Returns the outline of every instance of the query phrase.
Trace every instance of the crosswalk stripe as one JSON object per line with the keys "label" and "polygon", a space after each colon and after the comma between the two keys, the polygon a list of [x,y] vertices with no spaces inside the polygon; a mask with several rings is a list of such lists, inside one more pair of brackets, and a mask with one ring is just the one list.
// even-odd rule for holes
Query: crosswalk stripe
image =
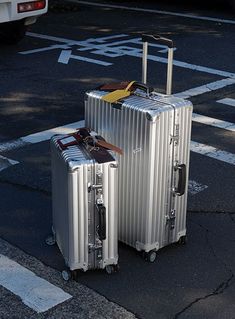
{"label": "crosswalk stripe", "polygon": [[235,108],[235,99],[229,98],[225,98],[217,101],[219,103],[225,104],[230,106],[234,106]]}
{"label": "crosswalk stripe", "polygon": [[228,122],[213,118],[198,114],[194,113],[193,112],[192,118],[194,122],[197,122],[203,124],[209,125],[215,127],[224,129],[230,131],[235,132],[235,124],[230,122]]}
{"label": "crosswalk stripe", "polygon": [[16,262],[1,254],[0,255],[0,285],[11,291],[13,293],[21,298],[23,303],[38,313],[44,312],[57,305],[73,297],[64,291],[60,288],[55,286],[44,279],[41,278],[31,271],[25,268]]}
{"label": "crosswalk stripe", "polygon": [[207,156],[211,158],[216,159],[223,162],[228,163],[232,165],[235,165],[235,154],[220,150],[212,146],[196,142],[192,141],[191,142],[191,151]]}

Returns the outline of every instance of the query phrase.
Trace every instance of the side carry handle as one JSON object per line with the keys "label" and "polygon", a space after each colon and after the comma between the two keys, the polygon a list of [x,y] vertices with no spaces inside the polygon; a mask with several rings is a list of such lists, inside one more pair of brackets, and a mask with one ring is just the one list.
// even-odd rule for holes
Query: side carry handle
{"label": "side carry handle", "polygon": [[98,204],[100,205],[97,205],[98,210],[99,222],[98,231],[98,235],[100,240],[105,240],[106,238],[106,208],[102,204]]}
{"label": "side carry handle", "polygon": [[186,166],[185,164],[181,164],[176,167],[176,169],[177,169],[179,173],[178,184],[177,188],[175,190],[176,195],[180,196],[184,195],[186,186]]}
{"label": "side carry handle", "polygon": [[145,85],[147,82],[147,64],[148,46],[148,42],[154,43],[152,42],[154,42],[162,44],[167,46],[168,48],[168,58],[167,75],[166,94],[169,95],[172,93],[172,83],[173,63],[173,55],[174,45],[172,40],[156,35],[143,34],[142,36],[143,46],[142,67],[142,81]]}

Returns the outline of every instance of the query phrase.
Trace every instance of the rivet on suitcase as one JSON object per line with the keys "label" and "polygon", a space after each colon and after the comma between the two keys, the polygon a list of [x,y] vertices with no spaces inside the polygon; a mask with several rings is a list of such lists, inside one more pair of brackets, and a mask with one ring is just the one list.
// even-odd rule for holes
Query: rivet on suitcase
{"label": "rivet on suitcase", "polygon": [[[103,89],[87,92],[85,102],[85,124],[101,134],[107,141],[121,147],[124,154],[118,158],[119,164],[119,240],[143,252],[146,259],[154,261],[157,250],[171,243],[178,242],[185,242],[186,237],[186,219],[187,197],[191,128],[192,106],[191,102],[171,95],[173,55],[173,41],[157,36],[143,35],[143,71],[142,78],[143,84],[133,84],[130,95],[109,104],[109,92]],[[168,60],[167,95],[160,94],[146,86],[147,62],[147,47],[148,41],[156,41],[168,46]]]}
{"label": "rivet on suitcase", "polygon": [[[93,144],[93,137],[86,137],[81,144],[80,140],[82,131],[86,132],[85,128],[72,135],[60,135],[54,136],[51,140],[52,182],[53,226],[53,232],[54,240],[57,244],[65,260],[68,270],[61,273],[64,279],[68,280],[71,274],[75,275],[78,269],[85,271],[89,269],[105,269],[109,273],[117,270],[118,258],[118,240],[117,235],[118,215],[118,177],[117,173],[118,169],[117,162],[112,153],[104,148]],[[104,140],[97,136],[102,143]]]}

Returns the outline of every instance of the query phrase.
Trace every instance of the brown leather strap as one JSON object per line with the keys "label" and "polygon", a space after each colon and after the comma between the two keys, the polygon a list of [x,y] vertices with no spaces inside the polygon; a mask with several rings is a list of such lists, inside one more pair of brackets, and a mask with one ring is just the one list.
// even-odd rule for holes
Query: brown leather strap
{"label": "brown leather strap", "polygon": [[91,129],[83,127],[85,128],[80,128],[74,133],[69,134],[58,139],[57,142],[62,150],[64,150],[68,147],[70,146],[77,145],[80,143],[94,147],[94,148],[99,147],[116,152],[121,155],[123,155],[123,151],[118,147],[112,144],[105,141],[102,137],[98,136],[94,136],[90,135],[90,130]]}
{"label": "brown leather strap", "polygon": [[112,144],[105,141],[106,140],[101,140],[97,139],[96,145],[102,147],[113,151],[119,153],[117,154],[123,155],[123,153],[122,149],[121,149],[118,147]]}

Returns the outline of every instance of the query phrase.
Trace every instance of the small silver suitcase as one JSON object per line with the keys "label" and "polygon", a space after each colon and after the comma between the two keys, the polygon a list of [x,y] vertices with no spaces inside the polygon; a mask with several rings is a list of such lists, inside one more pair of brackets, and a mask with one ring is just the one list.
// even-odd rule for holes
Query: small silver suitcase
{"label": "small silver suitcase", "polygon": [[86,271],[89,269],[105,269],[109,273],[117,270],[118,262],[118,240],[117,235],[118,215],[118,177],[117,173],[118,169],[117,163],[112,153],[102,148],[92,148],[93,152],[83,145],[85,144],[74,145],[74,136],[62,135],[56,135],[51,140],[52,185],[53,225],[53,232],[54,240],[57,244],[62,254],[69,269],[62,272],[63,279],[68,280],[70,276],[76,274],[76,270],[80,269]]}
{"label": "small silver suitcase", "polygon": [[143,252],[144,257],[151,262],[155,260],[157,250],[171,243],[178,242],[184,243],[186,239],[186,214],[191,130],[192,106],[191,102],[171,95],[173,57],[173,41],[155,36],[143,35],[143,63],[142,82],[146,83],[147,65],[147,47],[148,41],[157,41],[168,46],[167,94],[163,95],[151,90],[145,84],[137,85],[132,95],[114,103],[109,103],[103,100],[108,91],[96,90],[87,93],[85,100],[85,125],[90,127],[99,133],[109,142],[121,147],[125,155],[119,157],[119,240]]}

